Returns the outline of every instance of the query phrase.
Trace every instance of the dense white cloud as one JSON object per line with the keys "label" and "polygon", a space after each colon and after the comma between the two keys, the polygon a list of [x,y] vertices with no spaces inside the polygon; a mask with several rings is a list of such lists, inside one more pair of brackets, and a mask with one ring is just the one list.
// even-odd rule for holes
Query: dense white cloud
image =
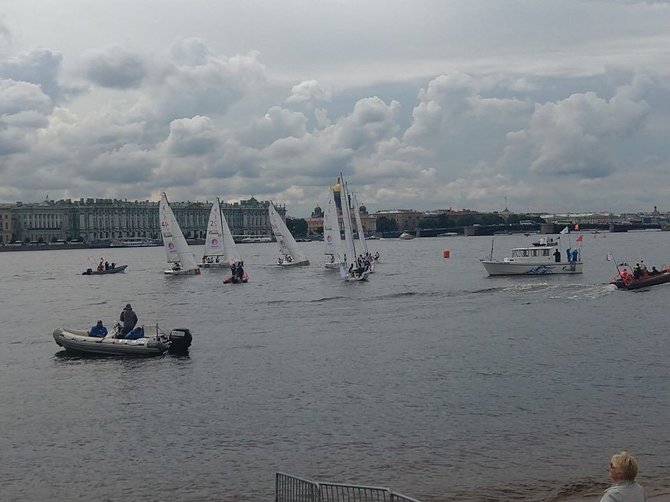
{"label": "dense white cloud", "polygon": [[[67,31],[46,29],[65,20],[55,5],[36,17],[23,1],[7,4],[0,28],[0,201],[69,197],[109,196],[147,199],[166,189],[172,200],[268,198],[287,204],[290,214],[306,216],[316,204],[325,205],[326,188],[341,170],[369,209],[459,207],[486,210],[501,209],[506,197],[512,210],[637,210],[666,204],[670,179],[670,85],[669,1],[546,0],[542,2],[465,0],[390,3],[384,0],[329,2],[260,3],[251,9],[247,1],[168,3],[161,7],[161,21],[150,29],[141,21],[155,15],[145,3],[101,0],[94,10],[74,9],[79,15],[67,18]],[[638,180],[647,177],[657,180],[640,190]]]}

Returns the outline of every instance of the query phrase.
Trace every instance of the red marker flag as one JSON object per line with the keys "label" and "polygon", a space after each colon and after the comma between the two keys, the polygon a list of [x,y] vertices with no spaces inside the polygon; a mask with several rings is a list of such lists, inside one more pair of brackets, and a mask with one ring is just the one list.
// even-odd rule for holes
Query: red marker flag
{"label": "red marker flag", "polygon": [[583,235],[579,235],[576,239],[576,242],[582,242],[583,240]]}

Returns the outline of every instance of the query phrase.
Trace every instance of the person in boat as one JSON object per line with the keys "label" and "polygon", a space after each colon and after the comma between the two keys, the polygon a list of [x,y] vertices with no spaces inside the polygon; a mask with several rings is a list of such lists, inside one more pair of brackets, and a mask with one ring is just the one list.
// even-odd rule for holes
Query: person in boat
{"label": "person in boat", "polygon": [[172,270],[176,272],[181,270],[181,267],[179,262],[175,262],[172,268]]}
{"label": "person in boat", "polygon": [[111,269],[115,269],[116,267],[116,266],[115,262],[112,262],[110,268]]}
{"label": "person in boat", "polygon": [[661,272],[657,270],[658,269],[654,266],[652,266],[652,270],[649,273],[649,275],[653,275],[652,276],[660,274]]}
{"label": "person in boat", "polygon": [[374,257],[375,261],[378,261],[380,257],[380,255],[378,251],[376,251]]}
{"label": "person in boat", "polygon": [[109,270],[110,269],[110,265],[108,261],[105,261],[104,265],[105,269],[105,270]]}
{"label": "person in boat", "polygon": [[122,311],[119,318],[123,323],[121,334],[124,336],[126,335],[134,329],[137,323],[138,319],[136,314],[133,310],[130,304],[127,304]]}
{"label": "person in boat", "polygon": [[639,263],[636,263],[636,264],[633,269],[633,275],[635,279],[639,279],[642,275],[642,269]]}
{"label": "person in boat", "polygon": [[232,282],[237,283],[241,282],[244,274],[243,266],[243,262],[239,261],[232,264],[231,266]]}
{"label": "person in boat", "polygon": [[572,253],[572,261],[574,262],[578,261],[578,249],[573,249],[571,255]]}
{"label": "person in boat", "polygon": [[635,502],[647,500],[644,488],[640,484],[635,481],[638,471],[638,466],[634,457],[626,451],[622,451],[612,456],[608,470],[609,477],[616,483],[606,490],[600,502]]}
{"label": "person in boat", "polygon": [[569,248],[566,249],[567,261],[570,262],[571,260],[571,249]]}
{"label": "person in boat", "polygon": [[140,326],[136,327],[123,337],[126,339],[129,339],[134,340],[145,337],[144,336],[144,328]]}
{"label": "person in boat", "polygon": [[95,326],[92,326],[89,332],[89,335],[93,337],[99,337],[103,338],[103,337],[107,336],[108,332],[107,328],[104,326],[102,321],[98,320]]}
{"label": "person in boat", "polygon": [[97,267],[98,272],[99,271],[103,271],[104,269],[104,263],[102,258],[101,258],[99,263]]}
{"label": "person in boat", "polygon": [[561,254],[559,250],[557,248],[554,253],[554,258],[556,263],[560,263],[561,259]]}

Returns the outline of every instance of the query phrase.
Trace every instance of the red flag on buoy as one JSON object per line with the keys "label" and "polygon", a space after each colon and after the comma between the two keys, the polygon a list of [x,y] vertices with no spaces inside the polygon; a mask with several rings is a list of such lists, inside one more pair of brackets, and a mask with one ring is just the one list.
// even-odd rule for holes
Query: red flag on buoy
{"label": "red flag on buoy", "polygon": [[576,238],[576,242],[582,242],[583,240],[583,235],[581,235]]}
{"label": "red flag on buoy", "polygon": [[443,257],[446,259],[450,257],[450,253],[449,249],[445,249],[443,252]]}

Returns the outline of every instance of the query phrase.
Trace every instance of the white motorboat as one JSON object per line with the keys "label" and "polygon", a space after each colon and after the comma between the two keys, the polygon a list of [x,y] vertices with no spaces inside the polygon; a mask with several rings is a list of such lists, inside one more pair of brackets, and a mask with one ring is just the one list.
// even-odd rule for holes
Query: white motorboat
{"label": "white motorboat", "polygon": [[[193,337],[188,329],[173,329],[168,336],[157,326],[148,327],[142,326],[141,331],[142,337],[133,339],[120,338],[120,326],[117,324],[106,337],[92,337],[87,330],[64,328],[57,328],[52,334],[55,341],[58,345],[71,352],[104,355],[131,356],[157,356],[169,351],[177,353],[187,352]],[[145,336],[150,332],[151,336]]]}
{"label": "white motorboat", "polygon": [[521,247],[512,249],[510,257],[506,257],[501,260],[492,260],[492,253],[490,259],[481,261],[487,272],[490,276],[503,275],[540,275],[563,274],[582,274],[582,264],[581,258],[575,261],[562,261],[561,253],[556,246],[545,245],[544,246]]}
{"label": "white motorboat", "polygon": [[399,237],[400,239],[405,240],[410,240],[414,238],[415,237],[411,234],[405,231]]}

